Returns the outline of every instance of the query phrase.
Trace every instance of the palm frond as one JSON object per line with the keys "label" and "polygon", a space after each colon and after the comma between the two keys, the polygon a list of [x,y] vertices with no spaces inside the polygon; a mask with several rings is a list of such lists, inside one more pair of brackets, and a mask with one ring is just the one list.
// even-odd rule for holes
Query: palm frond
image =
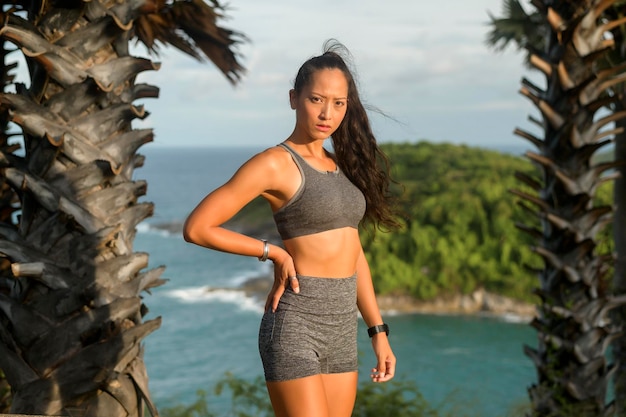
{"label": "palm frond", "polygon": [[144,9],[145,14],[141,15],[135,22],[136,26],[135,34],[139,42],[143,43],[151,53],[158,55],[160,44],[173,46],[188,55],[200,61],[208,59],[216,65],[232,84],[236,84],[240,80],[245,69],[238,60],[238,55],[234,50],[237,44],[248,41],[244,34],[219,26],[217,21],[225,16],[221,13],[226,9],[216,0],[211,0],[210,5],[202,0],[158,0],[153,3],[153,7]]}
{"label": "palm frond", "polygon": [[497,51],[501,51],[507,48],[513,42],[519,49],[523,48],[535,50],[541,50],[546,39],[540,31],[542,25],[540,24],[543,19],[542,15],[536,10],[529,14],[524,9],[518,0],[504,0],[503,7],[502,17],[495,17],[489,12],[491,30],[487,33],[486,44]]}

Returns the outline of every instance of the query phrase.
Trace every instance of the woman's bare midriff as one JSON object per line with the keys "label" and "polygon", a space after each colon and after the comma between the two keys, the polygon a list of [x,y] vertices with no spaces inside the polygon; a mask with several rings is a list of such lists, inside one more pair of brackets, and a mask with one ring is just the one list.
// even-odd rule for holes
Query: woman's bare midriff
{"label": "woman's bare midriff", "polygon": [[351,227],[346,227],[289,239],[284,241],[285,248],[293,259],[296,272],[301,275],[308,276],[334,278],[344,278],[352,276],[356,270],[356,265],[361,249],[358,230]]}

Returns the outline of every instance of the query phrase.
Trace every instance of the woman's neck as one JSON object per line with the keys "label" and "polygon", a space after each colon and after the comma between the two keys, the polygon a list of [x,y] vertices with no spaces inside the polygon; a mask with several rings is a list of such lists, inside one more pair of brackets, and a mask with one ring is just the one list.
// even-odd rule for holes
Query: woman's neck
{"label": "woman's neck", "polygon": [[285,140],[285,141],[300,154],[303,156],[310,156],[315,158],[324,159],[329,157],[326,151],[323,146],[325,141],[317,140],[299,140],[292,135]]}

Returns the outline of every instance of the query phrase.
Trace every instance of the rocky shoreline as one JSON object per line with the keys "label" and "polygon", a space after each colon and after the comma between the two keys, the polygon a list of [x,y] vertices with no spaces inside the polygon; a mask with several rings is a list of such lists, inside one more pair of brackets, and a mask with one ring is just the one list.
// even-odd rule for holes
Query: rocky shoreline
{"label": "rocky shoreline", "polygon": [[[439,314],[489,316],[503,318],[513,321],[528,322],[536,315],[536,307],[532,304],[526,303],[480,289],[466,295],[461,294],[427,301],[419,300],[409,296],[377,296],[378,306],[384,314]],[[271,288],[272,282],[271,277],[255,277],[242,284],[241,289],[249,296],[259,299],[263,299]]]}
{"label": "rocky shoreline", "polygon": [[[500,295],[488,292],[483,289],[479,289],[470,294],[459,294],[427,301],[419,300],[412,297],[403,295],[395,296],[378,296],[377,300],[380,308],[385,314],[411,314],[415,313],[430,314],[475,315],[500,317],[515,321],[529,321],[536,316],[536,309],[535,305],[516,300]],[[240,288],[249,295],[258,299],[264,299],[272,284],[272,277],[262,276],[249,279]],[[182,222],[171,222],[151,225],[156,229],[163,230],[173,233],[182,233]],[[231,227],[238,229],[245,229],[246,233],[254,235],[258,230],[248,227],[244,227],[236,222]],[[261,235],[266,236],[271,233],[264,229]]]}
{"label": "rocky shoreline", "polygon": [[[378,296],[378,303],[381,310],[388,314],[410,314],[414,313],[433,314],[454,314],[494,316],[516,321],[530,321],[536,314],[536,309],[533,304],[525,303],[480,289],[470,294],[462,294],[425,301],[402,295],[396,296]],[[264,276],[249,279],[241,286],[242,290],[258,299],[263,299],[271,287],[272,283],[271,277]],[[156,229],[163,230],[173,233],[182,233],[182,222],[171,222],[151,225]],[[232,227],[246,229],[246,233],[251,234],[255,229],[235,224]],[[262,235],[266,236],[269,232],[265,231]]]}
{"label": "rocky shoreline", "polygon": [[449,297],[443,297],[428,301],[418,300],[409,296],[378,296],[377,300],[381,310],[388,313],[398,313],[402,314],[413,313],[490,316],[504,318],[511,321],[530,322],[536,315],[536,308],[534,304],[526,303],[500,295],[487,292],[483,289],[479,289],[470,294],[460,294]]}

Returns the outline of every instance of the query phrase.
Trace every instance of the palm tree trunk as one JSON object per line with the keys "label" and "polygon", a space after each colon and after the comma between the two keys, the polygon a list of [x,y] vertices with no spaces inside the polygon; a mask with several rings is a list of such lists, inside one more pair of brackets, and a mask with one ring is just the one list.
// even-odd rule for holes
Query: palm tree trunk
{"label": "palm tree trunk", "polygon": [[[144,109],[131,105],[135,99],[157,96],[157,88],[134,83],[138,73],[158,67],[148,60],[131,57],[128,50],[133,20],[140,12],[141,2],[92,2],[43,3],[28,21],[16,15],[5,16],[0,36],[21,48],[29,63],[31,86],[18,86],[17,94],[1,94],[0,103],[11,110],[11,120],[23,128],[25,157],[1,151],[3,177],[20,194],[21,212],[18,229],[0,227],[0,252],[10,263],[10,275],[0,277],[0,288],[12,288],[12,292],[0,291],[0,366],[13,390],[12,412],[27,414],[99,416],[142,416],[145,404],[157,416],[149,394],[142,344],[143,339],[160,325],[160,318],[143,321],[146,311],[140,293],[161,284],[162,268],[146,270],[149,255],[132,251],[136,224],[152,214],[152,204],[137,201],[146,191],[146,182],[133,180],[133,171],[142,165],[144,158],[135,153],[140,146],[152,140],[152,131],[132,129],[132,120],[146,116]],[[66,8],[54,8],[55,3],[64,4]]]}
{"label": "palm tree trunk", "polygon": [[[492,30],[488,37],[488,44],[499,50],[505,48],[510,42],[514,42],[520,47],[526,48],[530,53],[542,50],[547,41],[545,25],[538,23],[543,19],[537,10],[528,15],[518,0],[504,0],[503,7],[505,16],[501,18],[492,18]],[[613,133],[615,141],[615,169],[618,174],[614,186],[614,204],[613,231],[616,260],[614,267],[613,288],[615,297],[626,296],[626,178],[625,180],[626,168],[623,164],[626,160],[626,122],[619,117],[614,120],[616,127]],[[608,2],[603,5],[602,19],[612,23],[605,28],[612,33],[604,38],[613,40],[615,46],[606,53],[601,66],[608,68],[621,68],[626,61],[626,33],[624,26],[626,7],[620,2]],[[626,416],[626,334],[614,334],[613,355],[616,360],[614,377],[615,401],[618,415]],[[622,114],[626,109],[626,102],[623,98],[625,93],[624,82],[617,82],[609,86],[613,91],[610,99],[601,104],[613,114]],[[611,315],[615,324],[623,324],[626,320],[626,308],[619,306],[614,309]],[[538,10],[542,8],[540,2],[532,2]],[[558,8],[558,2],[552,6]],[[567,56],[562,59],[567,62]]]}
{"label": "palm tree trunk", "polygon": [[[614,190],[614,209],[613,232],[615,251],[615,261],[613,283],[613,290],[616,295],[626,295],[626,165],[621,165],[615,168],[620,175],[615,179]],[[614,378],[614,392],[617,416],[626,416],[626,335],[622,334],[613,341],[612,348],[617,367]],[[626,121],[622,120],[616,121],[616,127],[624,132],[617,137],[615,143],[615,161],[626,161]],[[613,319],[620,323],[626,323],[626,307],[622,306],[613,312]],[[620,101],[618,111],[625,110],[624,103]]]}
{"label": "palm tree trunk", "polygon": [[[16,228],[14,216],[19,208],[18,204],[19,200],[15,192],[10,186],[3,175],[0,175],[0,224],[5,228],[16,230]],[[6,92],[8,86],[12,84],[14,79],[12,72],[16,67],[16,63],[9,63],[9,53],[7,46],[4,42],[0,42],[0,79],[2,87],[2,92]],[[9,129],[10,117],[8,108],[4,107],[0,107],[0,150],[4,153],[10,153],[17,148],[16,145],[9,144],[10,134]],[[4,373],[0,368],[0,413],[8,413],[10,409],[11,399],[11,394],[10,387]],[[0,276],[7,278],[11,276],[10,265],[8,262],[0,262]],[[3,287],[0,280],[0,293],[10,294],[11,287]]]}
{"label": "palm tree trunk", "polygon": [[543,267],[538,272],[540,282],[538,316],[532,323],[538,334],[538,348],[525,347],[525,353],[534,361],[539,381],[529,388],[534,416],[606,416],[612,414],[613,406],[605,404],[608,382],[615,368],[606,361],[605,349],[619,333],[619,328],[610,323],[609,311],[625,303],[626,297],[612,297],[606,281],[610,256],[597,253],[596,235],[611,221],[611,207],[597,207],[594,203],[596,188],[613,177],[602,174],[615,167],[614,163],[592,165],[591,158],[597,150],[610,143],[605,125],[625,117],[626,113],[616,113],[606,118],[596,118],[597,110],[618,99],[607,95],[607,88],[625,80],[622,67],[600,72],[597,64],[611,44],[596,34],[609,30],[599,18],[605,8],[611,6],[612,1],[591,0],[578,2],[537,0],[532,3],[544,20],[543,33],[547,35],[545,52],[531,51],[530,63],[545,75],[545,89],[524,79],[521,92],[533,102],[542,116],[543,138],[519,129],[515,132],[535,145],[540,152],[527,152],[528,156],[540,170],[541,178],[520,177],[532,191],[517,191],[517,195],[530,204],[525,206],[538,216],[540,228],[525,226],[521,227],[537,238],[537,245],[534,249],[543,259]]}

